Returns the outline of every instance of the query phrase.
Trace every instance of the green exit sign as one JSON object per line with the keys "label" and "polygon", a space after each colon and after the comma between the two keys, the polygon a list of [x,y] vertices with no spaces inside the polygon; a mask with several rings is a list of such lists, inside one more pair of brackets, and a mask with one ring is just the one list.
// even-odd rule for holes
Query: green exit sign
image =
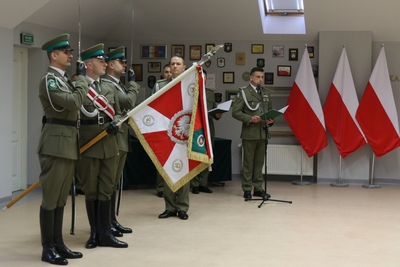
{"label": "green exit sign", "polygon": [[20,40],[21,44],[33,45],[34,43],[34,36],[33,34],[25,33],[21,33],[20,36]]}

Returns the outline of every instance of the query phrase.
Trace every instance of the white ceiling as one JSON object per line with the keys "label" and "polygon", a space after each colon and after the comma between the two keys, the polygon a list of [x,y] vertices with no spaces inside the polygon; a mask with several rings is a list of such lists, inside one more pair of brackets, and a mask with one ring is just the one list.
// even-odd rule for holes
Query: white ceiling
{"label": "white ceiling", "polygon": [[[317,40],[319,31],[373,31],[373,41],[400,41],[399,13],[400,5],[400,0],[385,0],[381,1],[367,0],[304,0],[307,35],[263,35],[258,8],[258,0],[143,0],[80,0],[82,35],[103,39],[131,39],[133,34],[135,40],[198,40],[198,39],[227,41],[232,40],[260,40],[264,39],[273,40]],[[78,32],[79,13],[78,8],[78,0],[2,0],[0,4],[0,26],[5,24],[4,15],[17,12],[17,18],[11,16],[13,23],[19,20],[55,28],[61,29],[67,32]],[[25,12],[30,7],[31,15],[26,18]],[[11,2],[16,4],[10,7]]]}

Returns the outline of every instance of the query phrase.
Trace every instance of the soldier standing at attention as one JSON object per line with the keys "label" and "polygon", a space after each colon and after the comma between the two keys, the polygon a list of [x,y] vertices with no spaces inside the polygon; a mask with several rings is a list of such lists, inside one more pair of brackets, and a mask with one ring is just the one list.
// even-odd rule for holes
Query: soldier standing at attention
{"label": "soldier standing at attention", "polygon": [[264,128],[267,124],[272,126],[274,119],[267,119],[267,121],[263,121],[260,116],[265,112],[272,108],[272,105],[268,89],[264,88],[260,86],[264,79],[264,69],[255,67],[250,71],[250,84],[239,89],[236,100],[233,104],[232,117],[242,122],[242,129],[241,134],[243,154],[242,189],[244,192],[243,198],[248,199],[252,199],[251,192],[254,186],[253,196],[265,197],[266,193],[263,189],[262,184],[263,180],[262,175],[262,168],[264,164],[265,152],[265,146],[266,132]]}
{"label": "soldier standing at attention", "polygon": [[[170,188],[164,183],[164,198],[166,206],[166,210],[161,214],[159,216],[160,220],[166,218],[173,216],[178,216],[182,220],[188,220],[187,210],[189,209],[189,197],[190,183],[188,182],[175,192],[176,193],[172,192]],[[173,56],[170,60],[170,66],[172,74],[172,77],[168,79],[160,80],[156,83],[155,87],[157,91],[166,85],[185,71],[186,67],[183,58],[179,56]]]}
{"label": "soldier standing at attention", "polygon": [[39,87],[39,97],[44,110],[43,125],[37,152],[39,156],[41,171],[39,178],[42,190],[42,202],[40,208],[40,221],[41,239],[43,248],[41,260],[55,265],[68,265],[67,259],[82,258],[82,253],[72,251],[64,245],[62,234],[63,216],[66,203],[74,174],[76,163],[80,156],[79,149],[79,110],[87,93],[87,88],[74,88],[71,81],[67,76],[65,70],[71,66],[72,50],[69,44],[69,34],[63,34],[45,43],[41,48],[47,52],[50,64],[46,74],[42,76]]}
{"label": "soldier standing at attention", "polygon": [[111,197],[114,190],[119,151],[116,137],[115,135],[118,131],[117,121],[120,117],[121,112],[115,91],[107,87],[103,88],[99,77],[105,74],[107,64],[105,61],[104,44],[98,44],[83,51],[81,55],[82,59],[86,65],[86,81],[77,80],[75,87],[89,89],[88,95],[84,100],[81,110],[80,144],[85,145],[105,130],[108,134],[88,149],[82,154],[82,158],[77,165],[77,172],[78,178],[81,182],[85,197],[86,208],[91,231],[90,236],[86,244],[86,248],[90,249],[100,246],[123,248],[129,247],[127,243],[117,240],[111,233],[110,211],[111,207]]}
{"label": "soldier standing at attention", "polygon": [[[120,81],[120,77],[125,73],[126,64],[125,53],[125,47],[121,46],[113,50],[106,55],[107,69],[107,73],[101,80],[103,89],[114,90],[121,109],[124,115],[135,106],[136,100],[140,87],[141,86],[134,81],[134,72],[130,69],[128,75],[128,80],[129,84],[128,88]],[[117,221],[115,209],[117,188],[122,175],[128,152],[130,151],[129,125],[127,123],[122,123],[116,136],[119,149],[119,157],[117,171],[114,182],[114,189],[111,198],[111,225],[114,236],[121,236],[125,233],[132,233],[132,229],[123,226]]]}

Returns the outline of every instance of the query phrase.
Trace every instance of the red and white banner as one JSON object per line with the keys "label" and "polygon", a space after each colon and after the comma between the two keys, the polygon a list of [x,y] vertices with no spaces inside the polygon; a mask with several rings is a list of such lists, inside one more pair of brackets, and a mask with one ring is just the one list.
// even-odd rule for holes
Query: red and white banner
{"label": "red and white banner", "polygon": [[[205,101],[205,89],[201,66],[193,66],[187,70],[155,94],[150,97],[150,101],[144,105],[143,103],[134,109],[134,114],[130,115],[129,123],[135,132],[139,140],[159,172],[173,192],[174,192],[203,170],[211,165],[213,158],[207,118],[207,110]],[[202,112],[206,114],[197,114]]]}
{"label": "red and white banner", "polygon": [[366,88],[363,95],[356,113],[356,118],[368,141],[374,153],[378,157],[380,157],[400,146],[400,141],[398,119],[397,112],[394,100],[385,53],[384,47],[382,47]]}
{"label": "red and white banner", "polygon": [[305,48],[298,71],[296,75],[295,81],[287,103],[288,107],[284,114],[284,117],[298,140],[308,156],[311,157],[327,146],[327,141],[324,118],[320,101],[313,74],[307,48]]}
{"label": "red and white banner", "polygon": [[346,51],[344,47],[329,91],[323,110],[325,118],[326,128],[330,133],[335,143],[342,158],[344,158],[367,143],[364,135],[355,117],[357,109],[359,104]]}

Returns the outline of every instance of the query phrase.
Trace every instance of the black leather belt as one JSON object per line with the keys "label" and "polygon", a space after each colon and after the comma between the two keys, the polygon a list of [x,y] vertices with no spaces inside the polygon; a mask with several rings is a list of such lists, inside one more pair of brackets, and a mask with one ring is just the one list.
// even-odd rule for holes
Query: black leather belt
{"label": "black leather belt", "polygon": [[79,128],[79,120],[77,121],[73,121],[60,119],[54,118],[49,118],[43,117],[43,124],[47,123],[49,124],[53,124],[69,126],[73,126]]}
{"label": "black leather belt", "polygon": [[108,117],[98,117],[98,119],[84,120],[82,120],[80,121],[81,125],[103,125],[105,123],[113,121]]}

